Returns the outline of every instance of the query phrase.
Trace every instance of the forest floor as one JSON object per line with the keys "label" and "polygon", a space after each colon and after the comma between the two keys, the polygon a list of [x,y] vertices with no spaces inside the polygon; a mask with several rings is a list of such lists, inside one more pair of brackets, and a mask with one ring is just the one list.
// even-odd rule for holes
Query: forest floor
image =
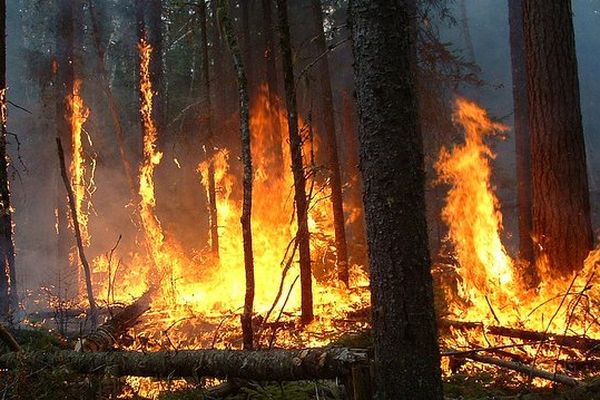
{"label": "forest floor", "polygon": [[[123,393],[123,381],[107,376],[85,376],[77,375],[63,369],[53,369],[33,370],[25,364],[15,372],[0,371],[0,399],[94,399],[123,398],[144,399],[133,394],[117,398],[118,393]],[[465,374],[459,373],[445,379],[445,395],[448,400],[502,399],[543,400],[560,399],[564,400],[577,399],[600,399],[600,394],[583,397],[572,396],[570,391],[532,388],[523,385],[521,378],[512,373],[500,370]],[[342,400],[346,398],[340,382],[332,381],[304,381],[283,383],[255,382],[245,382],[236,394],[221,398],[229,400],[297,400],[309,399],[322,400]],[[62,339],[55,335],[41,330],[19,331],[17,338],[24,350],[33,350],[54,351],[67,348],[73,348],[73,343]],[[158,400],[200,400],[211,399],[199,385],[190,382],[190,389],[184,389],[163,393],[158,396]],[[370,340],[365,337],[341,340],[340,344],[347,346],[364,344]],[[0,354],[9,350],[0,343]]]}

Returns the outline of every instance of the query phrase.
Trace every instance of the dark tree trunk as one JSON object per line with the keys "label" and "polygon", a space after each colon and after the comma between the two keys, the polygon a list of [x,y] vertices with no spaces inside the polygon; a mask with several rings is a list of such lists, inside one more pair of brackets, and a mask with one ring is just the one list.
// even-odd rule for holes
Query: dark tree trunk
{"label": "dark tree trunk", "polygon": [[538,268],[547,269],[553,276],[567,276],[581,267],[593,245],[585,149],[580,107],[579,87],[574,33],[570,1],[523,0],[523,13],[528,85],[529,123],[531,139],[533,182],[533,237],[536,242],[534,249]]}
{"label": "dark tree trunk", "polygon": [[[67,0],[58,0],[56,37],[56,137],[60,138],[67,148],[71,148],[72,143],[71,134],[69,97],[73,95],[74,85],[74,63],[74,33],[73,12],[74,2]],[[72,288],[77,286],[77,280],[73,278],[78,272],[70,266],[69,255],[73,242],[68,227],[68,210],[60,173],[56,182],[57,191],[56,206],[57,230],[57,261],[59,281],[59,290],[61,294],[70,297],[73,293]]]}
{"label": "dark tree trunk", "polygon": [[271,103],[273,104],[278,95],[279,91],[278,86],[277,71],[275,59],[275,51],[273,33],[272,8],[272,0],[262,0],[262,13],[263,11],[262,20],[262,31],[264,39],[264,53],[266,77]]}
{"label": "dark tree trunk", "polygon": [[7,107],[6,92],[7,88],[6,79],[6,0],[0,0],[0,7],[0,127],[0,256],[1,260],[0,281],[0,317],[6,316],[17,303],[16,284],[15,256],[12,226],[12,214],[10,202],[9,180],[8,171],[7,136]]}
{"label": "dark tree trunk", "polygon": [[271,137],[270,142],[272,146],[269,152],[273,155],[269,169],[275,181],[281,178],[285,170],[281,167],[285,164],[284,162],[282,133],[277,114],[280,105],[279,94],[279,89],[277,73],[275,48],[274,44],[272,0],[262,0],[262,21],[263,49],[262,56],[264,57],[265,65],[264,71],[265,71],[264,81],[267,86],[270,109],[271,114],[270,119],[271,123],[268,130]]}
{"label": "dark tree trunk", "polygon": [[162,17],[162,0],[149,0],[146,5],[147,19],[147,39],[153,50],[152,52],[153,56],[151,60],[150,70],[153,86],[155,93],[153,105],[153,117],[156,124],[159,139],[166,140],[165,130],[166,126],[166,86],[163,77],[163,42]]}
{"label": "dark tree trunk", "polygon": [[[531,149],[528,122],[527,77],[523,28],[523,0],[508,0],[512,73],[514,116],[514,127],[516,156],[519,233],[519,258],[528,265],[533,265],[532,216],[532,188]],[[535,272],[528,267],[526,274],[528,279],[533,278],[532,283],[536,280],[534,276]]]}
{"label": "dark tree trunk", "polygon": [[287,0],[277,0],[278,19],[280,35],[280,43],[284,76],[285,95],[286,99],[291,159],[294,182],[294,197],[298,229],[296,238],[298,242],[301,286],[301,300],[302,322],[306,324],[311,322],[314,318],[313,309],[312,280],[312,273],[310,255],[310,239],[308,227],[308,204],[306,194],[306,180],[304,170],[302,148],[302,140],[298,128],[298,119],[296,99],[296,91],[290,37],[287,6]]}
{"label": "dark tree trunk", "polygon": [[360,119],[361,167],[364,189],[363,197],[365,206],[371,277],[375,355],[378,391],[382,399],[443,399],[441,374],[428,246],[425,203],[425,181],[423,147],[419,121],[415,84],[416,74],[416,0],[353,0],[350,7],[355,63],[355,77]]}
{"label": "dark tree trunk", "polygon": [[252,196],[252,176],[253,178],[251,151],[251,137],[249,115],[249,101],[248,84],[241,52],[229,14],[229,5],[227,0],[219,0],[219,11],[221,24],[229,48],[232,55],[234,66],[236,71],[239,95],[240,119],[240,129],[242,148],[243,176],[243,206],[241,219],[243,240],[246,289],[244,311],[242,318],[243,339],[244,349],[253,349],[253,338],[252,319],[255,288],[251,222]]}
{"label": "dark tree trunk", "polygon": [[133,202],[137,197],[137,190],[135,181],[134,172],[127,150],[126,141],[120,114],[120,108],[113,94],[107,73],[105,56],[106,50],[101,37],[101,18],[98,12],[97,5],[94,0],[88,0],[91,24],[94,42],[97,58],[97,68],[101,76],[102,85],[107,99],[109,111],[111,116],[124,172],[128,182],[131,196]]}
{"label": "dark tree trunk", "polygon": [[[338,278],[347,286],[349,285],[348,254],[346,238],[341,175],[339,161],[334,109],[328,58],[324,56],[316,65],[318,69],[317,74],[321,97],[321,106],[324,130],[323,134],[327,155],[327,165],[330,182],[336,250],[336,263]],[[321,0],[311,0],[313,28],[315,36],[315,46],[318,57],[328,51],[325,37],[323,16]]]}
{"label": "dark tree trunk", "polygon": [[216,199],[215,173],[214,169],[213,158],[215,151],[211,99],[209,69],[208,39],[207,30],[207,26],[206,3],[202,0],[199,5],[200,32],[201,60],[200,72],[201,88],[201,122],[200,126],[206,126],[208,131],[206,140],[208,163],[208,197],[211,249],[215,258],[219,259],[218,217]]}
{"label": "dark tree trunk", "polygon": [[144,8],[145,3],[144,0],[135,0],[135,5],[134,3],[135,8],[136,28],[136,34],[139,43],[143,39],[147,39],[146,34],[146,28],[144,12],[145,6]]}
{"label": "dark tree trunk", "polygon": [[249,92],[253,94],[254,84],[253,64],[252,55],[252,43],[250,29],[250,13],[252,5],[252,0],[245,0],[239,2],[242,14],[242,47],[244,62],[246,69],[246,74],[249,84]]}

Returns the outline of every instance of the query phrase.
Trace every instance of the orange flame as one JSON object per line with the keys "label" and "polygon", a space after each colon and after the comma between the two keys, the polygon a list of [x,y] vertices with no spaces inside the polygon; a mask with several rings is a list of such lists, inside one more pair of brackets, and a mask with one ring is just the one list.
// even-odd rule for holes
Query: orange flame
{"label": "orange flame", "polygon": [[89,207],[85,207],[88,193],[88,183],[86,180],[86,161],[84,152],[83,137],[83,127],[89,116],[90,111],[85,105],[83,100],[80,94],[82,82],[81,80],[74,80],[73,92],[69,97],[68,102],[70,109],[71,141],[72,143],[72,158],[70,166],[71,182],[75,199],[75,205],[78,216],[78,222],[80,226],[82,239],[85,246],[89,246],[90,238],[88,226],[89,214]]}

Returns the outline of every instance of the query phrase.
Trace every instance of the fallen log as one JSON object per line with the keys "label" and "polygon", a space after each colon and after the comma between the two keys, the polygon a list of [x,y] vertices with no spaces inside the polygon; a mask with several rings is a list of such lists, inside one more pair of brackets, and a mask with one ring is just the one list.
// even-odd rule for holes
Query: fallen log
{"label": "fallen log", "polygon": [[324,379],[332,379],[348,375],[354,365],[368,363],[369,358],[366,349],[334,348],[322,348],[320,349],[288,350],[263,350],[251,351],[229,350],[206,350],[146,353],[136,352],[118,352],[86,353],[71,351],[8,353],[0,356],[0,368],[10,369],[19,367],[24,364],[34,368],[51,368],[64,367],[78,373],[89,374],[103,374],[108,371],[115,376],[133,376],[163,378],[197,377],[236,378],[263,381],[286,381]]}
{"label": "fallen log", "polygon": [[467,354],[460,357],[480,363],[498,366],[499,367],[508,369],[535,377],[559,383],[572,387],[580,386],[581,384],[578,380],[562,374],[550,372],[535,368],[519,362],[510,361],[477,354]]}
{"label": "fallen log", "polygon": [[523,329],[512,328],[500,326],[488,325],[478,322],[458,321],[442,319],[439,323],[440,328],[450,328],[467,330],[482,329],[487,333],[493,335],[539,342],[551,342],[561,346],[568,347],[591,353],[594,352],[600,352],[600,340],[588,338],[583,336],[576,336],[556,334],[551,332],[542,332]]}
{"label": "fallen log", "polygon": [[127,332],[132,326],[136,324],[141,315],[145,313],[150,308],[151,292],[148,291],[134,302],[124,308],[107,321],[101,325],[86,337],[78,342],[74,351],[81,352],[100,352],[110,350],[117,342],[118,338]]}

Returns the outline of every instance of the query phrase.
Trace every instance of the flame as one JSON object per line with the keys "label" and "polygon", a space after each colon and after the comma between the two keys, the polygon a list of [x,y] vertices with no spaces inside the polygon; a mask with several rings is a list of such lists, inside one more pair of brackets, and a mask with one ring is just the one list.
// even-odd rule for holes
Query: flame
{"label": "flame", "polygon": [[89,117],[90,111],[86,106],[80,94],[82,83],[81,79],[74,80],[73,92],[69,96],[68,100],[70,115],[71,136],[72,148],[72,158],[70,166],[71,183],[75,200],[75,206],[81,231],[81,236],[84,246],[89,246],[90,240],[90,236],[88,226],[89,214],[89,204],[86,208],[86,200],[88,193],[88,183],[86,180],[86,160],[84,152],[83,135],[83,126]]}
{"label": "flame", "polygon": [[[542,280],[537,288],[527,290],[519,270],[521,266],[510,257],[501,240],[502,228],[502,218],[499,201],[491,183],[492,171],[491,162],[496,156],[485,140],[496,132],[506,131],[507,127],[491,120],[484,109],[469,100],[460,98],[456,100],[455,122],[464,130],[465,138],[464,143],[454,146],[451,150],[442,149],[436,167],[440,180],[450,186],[442,216],[449,228],[448,240],[452,243],[457,264],[456,269],[458,276],[458,298],[450,296],[449,310],[451,315],[466,321],[482,322],[482,330],[466,332],[451,329],[451,336],[441,338],[445,345],[455,348],[468,348],[512,344],[511,340],[486,334],[486,325],[501,325],[529,330],[600,338],[600,326],[595,317],[600,310],[600,304],[596,300],[599,295],[596,267],[600,262],[600,249],[593,250],[586,260],[583,269],[568,279],[555,279],[540,269]],[[558,368],[555,360],[567,357],[559,346],[549,343],[542,346],[537,344],[519,347],[513,351],[519,355],[536,359],[538,365],[545,365],[549,368]]]}
{"label": "flame", "polygon": [[509,256],[501,241],[502,223],[499,202],[493,191],[491,182],[492,170],[490,163],[496,156],[483,139],[499,131],[507,131],[507,126],[490,121],[486,111],[474,103],[460,97],[456,102],[455,121],[465,130],[465,140],[464,144],[454,146],[453,150],[442,149],[436,168],[440,180],[451,185],[442,215],[449,228],[449,238],[454,246],[463,282],[464,295],[470,299],[482,294],[503,302],[507,300],[501,296],[514,294],[516,287],[513,261]]}

